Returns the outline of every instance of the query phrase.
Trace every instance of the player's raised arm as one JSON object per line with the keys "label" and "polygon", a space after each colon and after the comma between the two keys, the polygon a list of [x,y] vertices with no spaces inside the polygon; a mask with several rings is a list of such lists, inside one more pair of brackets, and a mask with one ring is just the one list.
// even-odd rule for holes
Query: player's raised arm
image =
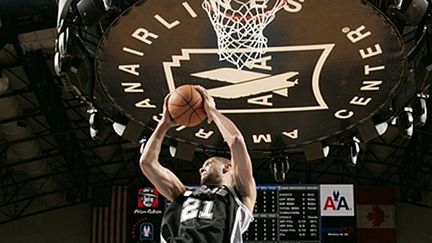
{"label": "player's raised arm", "polygon": [[140,159],[140,168],[144,174],[163,196],[172,201],[179,195],[185,191],[186,189],[184,185],[174,173],[159,163],[159,156],[162,143],[168,129],[174,126],[174,123],[169,116],[166,106],[169,96],[167,96],[164,101],[163,116],[153,133],[148,140]]}
{"label": "player's raised arm", "polygon": [[230,149],[231,153],[231,160],[234,171],[234,185],[239,193],[242,201],[252,214],[256,199],[256,184],[253,175],[253,169],[251,160],[243,137],[240,131],[233,122],[217,110],[213,99],[204,88],[197,86],[197,88],[203,96],[204,100],[204,109],[206,110],[209,122],[214,121]]}

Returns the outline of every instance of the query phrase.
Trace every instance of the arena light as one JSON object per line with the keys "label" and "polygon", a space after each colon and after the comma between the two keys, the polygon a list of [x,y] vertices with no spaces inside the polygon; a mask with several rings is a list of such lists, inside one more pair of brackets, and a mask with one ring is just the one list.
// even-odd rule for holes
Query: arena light
{"label": "arena light", "polygon": [[57,76],[61,76],[61,75],[64,70],[62,70],[62,65],[66,60],[65,61],[68,52],[69,38],[69,28],[66,28],[58,34],[58,36],[55,42],[55,50],[56,50],[54,58],[54,69]]}
{"label": "arena light", "polygon": [[134,143],[139,143],[142,138],[142,134],[144,130],[144,126],[133,120],[131,120],[126,123],[128,124],[123,124],[119,122],[113,122],[112,127],[116,134]]}
{"label": "arena light", "polygon": [[278,155],[274,157],[273,156],[270,166],[270,168],[273,174],[276,181],[281,183],[285,181],[286,177],[286,175],[288,172],[290,167],[289,163],[288,156],[282,156]]}
{"label": "arena light", "polygon": [[182,142],[172,140],[170,145],[169,148],[170,155],[174,158],[187,161],[192,161],[194,157],[195,147],[195,146],[189,143]]}
{"label": "arena light", "polygon": [[388,123],[384,122],[376,124],[370,119],[358,125],[357,129],[359,132],[359,134],[363,141],[366,143],[377,137],[382,135],[387,131],[388,127]]}
{"label": "arena light", "polygon": [[359,139],[355,136],[353,136],[351,140],[345,143],[344,144],[344,152],[346,155],[348,164],[352,166],[356,166],[358,161],[358,159],[360,152],[360,139]]}
{"label": "arena light", "polygon": [[116,122],[114,122],[112,126],[113,128],[113,129],[118,136],[123,136],[124,132],[126,128],[126,125]]}
{"label": "arena light", "polygon": [[397,11],[399,15],[406,23],[406,24],[413,25],[418,25],[423,19],[428,9],[429,3],[427,0],[395,0],[393,6]]}
{"label": "arena light", "polygon": [[305,153],[306,160],[311,161],[320,159],[325,158],[328,156],[330,150],[329,146],[324,146],[324,148],[322,144],[319,140],[318,142],[311,143],[303,146],[303,149]]}
{"label": "arena light", "polygon": [[414,126],[413,110],[411,107],[406,107],[405,106],[404,111],[399,117],[398,122],[400,128],[404,133],[404,137],[409,138],[411,138],[413,134]]}
{"label": "arena light", "polygon": [[147,142],[147,137],[144,137],[139,140],[140,148],[140,153],[142,154],[144,151],[145,146]]}
{"label": "arena light", "polygon": [[99,113],[98,115],[98,110],[93,107],[90,107],[87,111],[87,112],[89,115],[89,125],[90,135],[93,140],[96,140],[100,137],[100,133],[102,129],[103,123],[102,119],[101,118]]}
{"label": "arena light", "polygon": [[403,111],[398,117],[394,117],[391,121],[391,124],[394,125],[398,126],[399,129],[402,134],[403,137],[409,139],[412,137],[414,128],[414,120],[413,111],[412,107],[405,107]]}
{"label": "arena light", "polygon": [[68,47],[70,32],[69,28],[64,28],[66,29],[58,34],[57,42],[56,42],[58,50],[60,53],[61,57],[64,57],[68,52]]}
{"label": "arena light", "polygon": [[429,97],[429,95],[423,93],[419,93],[418,95],[417,93],[417,98],[418,98],[416,103],[417,107],[416,111],[419,113],[418,116],[418,123],[415,124],[419,126],[423,126],[426,124],[427,120],[427,105],[426,101]]}
{"label": "arena light", "polygon": [[98,22],[105,12],[105,8],[104,3],[102,0],[82,0],[78,2],[76,6],[79,14],[84,25],[90,26]]}
{"label": "arena light", "polygon": [[108,10],[112,8],[113,6],[113,1],[111,0],[103,0],[104,6],[105,6],[105,10]]}
{"label": "arena light", "polygon": [[171,156],[172,157],[174,158],[176,154],[177,150],[177,142],[172,142],[169,146],[169,152]]}
{"label": "arena light", "polygon": [[383,135],[387,130],[389,126],[387,122],[382,122],[384,123],[380,123],[376,125],[375,124],[375,128],[379,136]]}
{"label": "arena light", "polygon": [[57,76],[61,76],[62,72],[61,59],[60,53],[58,52],[56,52],[54,56],[54,70]]}
{"label": "arena light", "polygon": [[9,81],[8,77],[4,74],[2,70],[0,70],[0,94],[2,94],[6,92],[9,87]]}
{"label": "arena light", "polygon": [[57,23],[57,27],[60,28],[62,24],[62,22],[66,17],[69,12],[69,8],[70,8],[73,1],[74,0],[58,0],[58,10]]}

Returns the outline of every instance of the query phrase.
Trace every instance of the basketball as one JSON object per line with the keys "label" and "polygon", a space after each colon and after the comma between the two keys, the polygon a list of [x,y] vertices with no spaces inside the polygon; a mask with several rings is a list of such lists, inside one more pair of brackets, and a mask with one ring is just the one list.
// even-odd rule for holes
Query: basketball
{"label": "basketball", "polygon": [[188,127],[192,127],[197,125],[207,118],[205,111],[203,107],[203,99],[200,93],[191,85],[182,85],[173,91],[170,96],[168,100],[168,106],[167,104],[169,114],[176,124],[182,125]]}

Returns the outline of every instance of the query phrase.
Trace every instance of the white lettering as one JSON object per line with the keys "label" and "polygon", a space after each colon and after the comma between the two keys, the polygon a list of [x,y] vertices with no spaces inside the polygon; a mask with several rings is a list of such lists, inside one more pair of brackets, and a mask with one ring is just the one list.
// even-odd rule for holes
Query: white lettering
{"label": "white lettering", "polygon": [[126,72],[133,75],[138,76],[140,75],[138,71],[136,70],[140,68],[140,65],[138,64],[135,65],[119,65],[119,70]]}
{"label": "white lettering", "polygon": [[180,24],[181,23],[177,20],[173,21],[175,22],[169,23],[163,18],[159,15],[158,14],[154,16],[156,20],[157,20],[168,29],[171,29]]}
{"label": "white lettering", "polygon": [[248,99],[248,101],[246,101],[250,104],[253,104],[265,106],[273,106],[273,103],[268,100],[274,96],[270,94],[271,95],[268,95],[260,97]]}
{"label": "white lettering", "polygon": [[379,87],[382,83],[382,81],[381,80],[371,81],[365,81],[367,80],[363,81],[363,85],[365,85],[361,87],[361,91],[370,91],[379,90],[380,87]]}
{"label": "white lettering", "polygon": [[138,108],[154,108],[152,109],[156,108],[156,105],[154,105],[150,103],[152,101],[148,98],[146,98],[146,99],[139,102],[134,105]]}
{"label": "white lettering", "polygon": [[195,132],[195,136],[202,139],[209,139],[214,133],[214,131],[210,131],[206,132],[204,129],[200,129],[196,134]]}
{"label": "white lettering", "polygon": [[353,116],[354,114],[354,112],[346,110],[347,109],[342,109],[340,110],[335,113],[335,117],[339,119],[347,119]]}
{"label": "white lettering", "polygon": [[364,25],[362,25],[355,30],[348,32],[347,35],[348,39],[353,43],[355,43],[359,41],[364,39],[372,34],[370,31],[368,31],[364,33],[361,32],[366,29]]}
{"label": "white lettering", "polygon": [[248,61],[244,65],[250,69],[256,69],[267,70],[271,71],[272,70],[272,66],[268,65],[267,62],[268,60],[269,62],[272,58],[272,56],[267,56],[259,59]]}
{"label": "white lettering", "polygon": [[385,66],[370,67],[369,65],[365,65],[364,67],[364,71],[365,75],[370,75],[371,70],[372,71],[376,71],[383,70],[385,69]]}
{"label": "white lettering", "polygon": [[126,85],[126,88],[124,90],[125,93],[143,93],[144,91],[145,90],[141,88],[142,84],[140,83],[121,83],[121,84],[124,88]]}
{"label": "white lettering", "polygon": [[376,50],[375,51],[370,47],[367,48],[365,53],[364,49],[360,49],[359,51],[362,58],[363,59],[364,59],[375,56],[381,54],[382,54],[382,50],[379,44],[377,44],[374,46]]}
{"label": "white lettering", "polygon": [[302,3],[304,3],[304,0],[287,0],[285,6],[284,5],[284,10],[291,13],[296,13],[301,11],[302,7]]}
{"label": "white lettering", "polygon": [[191,16],[192,18],[196,18],[198,15],[196,13],[187,2],[183,2],[182,4],[183,6]]}
{"label": "white lettering", "polygon": [[367,98],[355,96],[350,102],[350,104],[354,105],[358,105],[365,106],[372,100],[371,98]]}
{"label": "white lettering", "polygon": [[283,135],[288,137],[292,139],[298,139],[298,129],[296,129],[290,132],[284,132],[282,133]]}
{"label": "white lettering", "polygon": [[146,44],[151,45],[152,43],[152,41],[148,39],[150,37],[154,39],[157,39],[159,36],[155,34],[150,32],[147,30],[143,28],[139,28],[132,34],[132,38],[133,37]]}
{"label": "white lettering", "polygon": [[264,134],[266,135],[262,134],[256,135],[254,133],[253,138],[253,142],[257,144],[257,143],[261,143],[261,141],[264,141],[266,143],[271,143],[272,141],[271,134]]}
{"label": "white lettering", "polygon": [[159,115],[155,115],[151,118],[155,121],[158,122],[160,122],[162,118],[162,113],[157,114]]}
{"label": "white lettering", "polygon": [[144,57],[144,53],[133,49],[131,49],[127,47],[123,47],[123,51],[124,51],[131,54],[142,57],[143,55]]}

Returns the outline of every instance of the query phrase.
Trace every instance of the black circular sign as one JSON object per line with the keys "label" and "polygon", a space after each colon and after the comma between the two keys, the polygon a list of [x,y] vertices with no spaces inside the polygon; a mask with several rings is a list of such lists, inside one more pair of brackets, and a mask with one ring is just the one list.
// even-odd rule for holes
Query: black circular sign
{"label": "black circular sign", "polygon": [[[406,62],[403,41],[396,29],[384,15],[365,1],[355,0],[288,0],[286,6],[277,12],[275,19],[264,29],[264,35],[268,40],[268,46],[260,59],[249,63],[242,69],[238,69],[231,63],[219,60],[217,52],[217,39],[211,23],[199,0],[180,1],[164,0],[147,0],[132,7],[116,20],[102,38],[97,54],[96,66],[98,77],[112,102],[131,118],[149,127],[154,127],[160,116],[164,96],[182,84],[198,84],[208,89],[215,99],[218,108],[238,125],[251,149],[278,149],[297,146],[311,141],[323,139],[351,128],[377,113],[394,94],[404,76]],[[215,125],[203,123],[197,127],[189,128],[178,127],[169,131],[169,135],[188,142],[216,148],[221,144],[222,139]]]}

